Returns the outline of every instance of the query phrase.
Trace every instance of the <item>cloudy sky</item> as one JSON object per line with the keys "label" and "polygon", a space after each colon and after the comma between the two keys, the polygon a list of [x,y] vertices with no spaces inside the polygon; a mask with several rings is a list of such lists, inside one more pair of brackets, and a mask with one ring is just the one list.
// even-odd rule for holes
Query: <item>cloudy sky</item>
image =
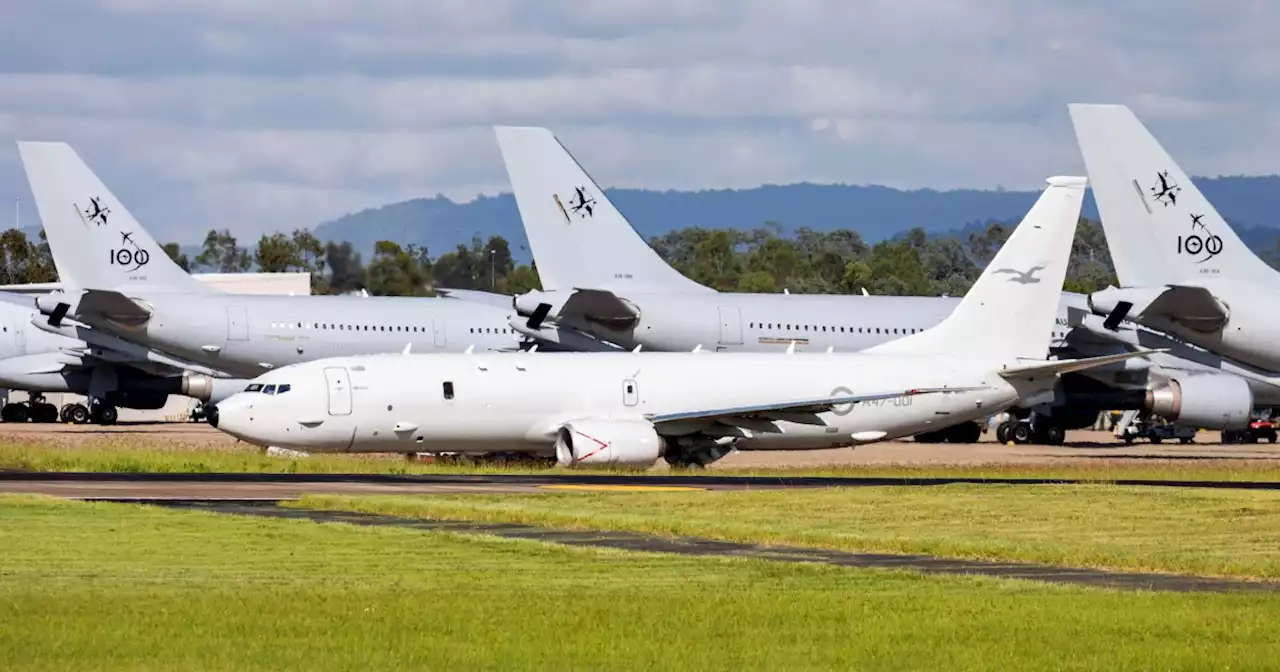
{"label": "cloudy sky", "polygon": [[[1030,0],[599,0],[42,0],[11,3],[0,26],[0,137],[70,142],[158,238],[196,242],[210,226],[227,227],[242,237],[318,223],[353,210],[440,193],[461,201],[508,188],[490,127],[496,123],[547,125],[605,185],[690,189],[808,181],[919,187],[1033,188],[1048,174],[1082,171],[1064,104],[1071,102],[1129,103],[1192,174],[1280,173],[1280,120],[1274,100],[1280,90],[1280,4],[1259,0],[1216,3],[1176,0],[1042,2]],[[26,225],[35,221],[15,148],[0,151],[0,200],[23,199]]]}

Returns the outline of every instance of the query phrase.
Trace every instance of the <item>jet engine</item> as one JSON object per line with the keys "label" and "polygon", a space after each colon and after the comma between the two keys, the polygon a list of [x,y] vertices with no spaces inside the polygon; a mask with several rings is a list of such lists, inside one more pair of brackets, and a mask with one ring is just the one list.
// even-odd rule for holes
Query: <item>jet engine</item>
{"label": "jet engine", "polygon": [[558,464],[565,467],[584,465],[608,465],[642,467],[646,468],[654,465],[665,450],[665,442],[650,423],[642,421],[620,421],[584,420],[565,423],[558,431],[555,447]]}
{"label": "jet engine", "polygon": [[180,387],[176,393],[191,397],[201,401],[215,404],[236,393],[244,390],[248,382],[244,379],[222,378],[217,378],[201,374],[194,374],[189,372],[182,375]]}
{"label": "jet engine", "polygon": [[1150,388],[1146,394],[1144,406],[1149,412],[1186,426],[1210,429],[1240,429],[1248,426],[1253,406],[1253,396],[1248,384],[1242,377],[1213,373],[1207,373],[1172,378],[1166,383]]}

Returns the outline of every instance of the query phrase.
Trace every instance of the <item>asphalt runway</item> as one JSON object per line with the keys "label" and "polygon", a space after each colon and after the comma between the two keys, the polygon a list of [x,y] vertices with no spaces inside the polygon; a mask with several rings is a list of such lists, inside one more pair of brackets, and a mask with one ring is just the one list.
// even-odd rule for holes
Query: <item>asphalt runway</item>
{"label": "asphalt runway", "polygon": [[[576,491],[677,491],[844,487],[922,487],[955,484],[1013,485],[1056,485],[1095,484],[1099,481],[1070,479],[943,477],[913,478],[867,477],[814,477],[645,474],[615,475],[556,473],[526,475],[506,474],[484,475],[450,474],[422,475],[223,473],[159,474],[57,472],[0,472],[0,492],[55,495],[68,498],[149,501],[176,500],[289,500],[308,494],[376,494],[399,495],[424,494],[545,493]],[[1105,482],[1109,485],[1222,489],[1280,490],[1280,482],[1123,479]]]}
{"label": "asphalt runway", "polygon": [[490,535],[510,539],[529,539],[570,546],[606,548],[637,552],[670,553],[701,556],[746,557],[779,562],[820,563],[847,567],[908,570],[935,575],[975,575],[1119,589],[1177,592],[1237,592],[1280,593],[1280,583],[1157,573],[1116,572],[1025,563],[960,560],[913,554],[872,554],[786,546],[769,546],[685,537],[667,537],[615,531],[583,532],[555,530],[515,524],[495,524],[396,517],[361,513],[297,509],[229,502],[174,502],[168,506],[223,514],[311,520],[320,523],[341,523],[366,526],[388,526],[430,531],[448,531]]}

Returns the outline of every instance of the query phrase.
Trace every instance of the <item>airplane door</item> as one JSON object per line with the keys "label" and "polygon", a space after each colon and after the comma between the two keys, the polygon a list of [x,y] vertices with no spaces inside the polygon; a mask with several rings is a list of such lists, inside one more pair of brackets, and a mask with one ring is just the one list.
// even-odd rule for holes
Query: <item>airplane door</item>
{"label": "airplane door", "polygon": [[446,334],[446,323],[442,320],[433,320],[432,324],[433,328],[433,334],[434,344],[437,348],[441,348],[445,347],[447,343]]}
{"label": "airplane door", "polygon": [[228,306],[226,309],[227,313],[228,333],[227,340],[232,341],[248,341],[248,321],[246,309],[242,306]]}
{"label": "airplane door", "polygon": [[638,402],[638,383],[633,379],[625,379],[623,382],[623,397],[624,405],[630,407],[636,406]]}
{"label": "airplane door", "polygon": [[347,369],[343,367],[326,367],[324,371],[327,383],[328,392],[329,414],[334,416],[349,415],[352,410],[352,393]]}
{"label": "airplane door", "polygon": [[739,345],[743,343],[740,308],[728,306],[719,306],[720,330],[720,345]]}

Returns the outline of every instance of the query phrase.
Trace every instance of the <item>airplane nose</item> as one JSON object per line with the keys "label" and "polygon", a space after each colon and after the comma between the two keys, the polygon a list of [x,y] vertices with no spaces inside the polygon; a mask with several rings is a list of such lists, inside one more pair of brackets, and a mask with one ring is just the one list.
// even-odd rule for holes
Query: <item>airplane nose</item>
{"label": "airplane nose", "polygon": [[219,410],[216,404],[206,405],[204,411],[208,424],[217,429],[219,422]]}

